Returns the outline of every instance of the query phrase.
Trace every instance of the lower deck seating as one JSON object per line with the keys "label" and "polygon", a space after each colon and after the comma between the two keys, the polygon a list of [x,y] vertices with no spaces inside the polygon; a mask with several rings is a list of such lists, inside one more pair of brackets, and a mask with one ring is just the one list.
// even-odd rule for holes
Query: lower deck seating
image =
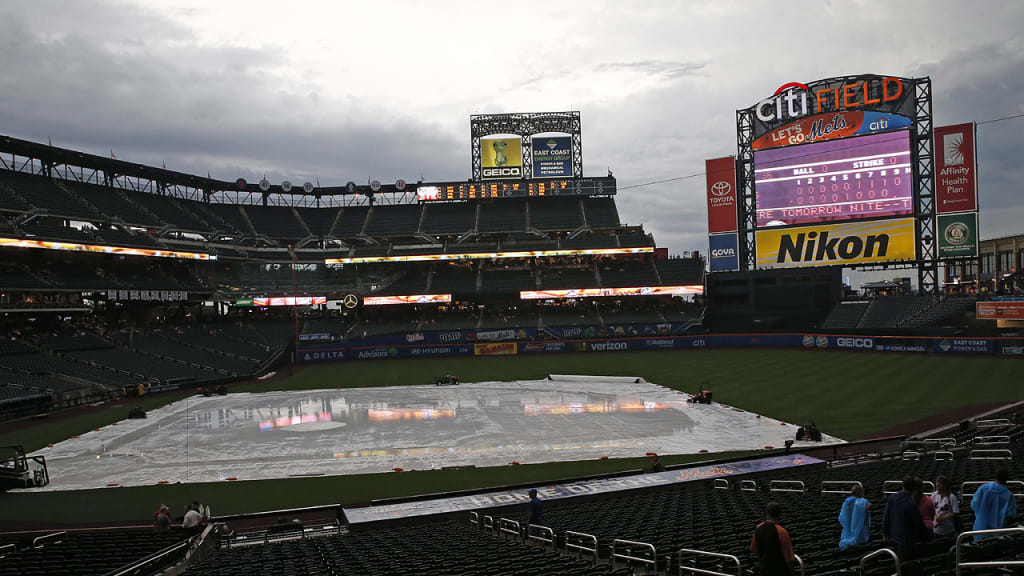
{"label": "lower deck seating", "polygon": [[101,576],[148,556],[183,540],[184,535],[178,532],[156,533],[149,529],[137,530],[106,530],[69,532],[38,547],[31,547],[32,538],[40,534],[35,534],[26,538],[25,542],[18,542],[19,550],[0,558],[0,576]]}

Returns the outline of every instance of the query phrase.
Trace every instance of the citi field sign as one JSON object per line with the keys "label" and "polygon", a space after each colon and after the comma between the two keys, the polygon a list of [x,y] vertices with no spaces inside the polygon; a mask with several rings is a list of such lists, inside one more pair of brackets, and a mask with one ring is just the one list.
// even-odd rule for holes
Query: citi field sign
{"label": "citi field sign", "polygon": [[772,95],[756,103],[751,109],[755,118],[755,138],[785,124],[811,116],[844,111],[870,111],[900,115],[910,118],[914,116],[914,84],[908,79],[893,76],[864,75],[858,76],[832,78],[809,83],[789,82],[782,84]]}

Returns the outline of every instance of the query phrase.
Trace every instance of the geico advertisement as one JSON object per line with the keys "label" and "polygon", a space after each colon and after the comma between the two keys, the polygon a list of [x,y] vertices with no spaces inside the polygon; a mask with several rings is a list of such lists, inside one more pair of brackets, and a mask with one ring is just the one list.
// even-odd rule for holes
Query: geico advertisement
{"label": "geico advertisement", "polygon": [[484,179],[503,178],[523,178],[522,163],[521,138],[502,138],[481,140],[481,159],[482,175]]}
{"label": "geico advertisement", "polygon": [[903,219],[847,222],[841,224],[760,230],[756,234],[757,267],[762,268],[787,268],[832,265],[842,265],[915,259],[915,235],[913,218]]}

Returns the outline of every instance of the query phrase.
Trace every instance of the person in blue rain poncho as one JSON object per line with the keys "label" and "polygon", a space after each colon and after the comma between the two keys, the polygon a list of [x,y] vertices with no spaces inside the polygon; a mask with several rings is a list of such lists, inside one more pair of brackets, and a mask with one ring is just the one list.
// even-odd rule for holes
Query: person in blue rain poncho
{"label": "person in blue rain poncho", "polygon": [[[1017,515],[1015,496],[1007,486],[1009,475],[1008,468],[1000,467],[996,472],[996,481],[981,485],[971,499],[971,507],[976,515],[973,530],[983,530],[1006,528]],[[975,535],[974,539],[978,541],[994,535]]]}
{"label": "person in blue rain poncho", "polygon": [[842,527],[842,532],[839,544],[839,550],[845,550],[850,547],[866,543],[870,537],[870,524],[871,520],[870,503],[864,496],[864,491],[862,486],[858,484],[853,487],[851,494],[843,503],[839,516],[839,521]]}

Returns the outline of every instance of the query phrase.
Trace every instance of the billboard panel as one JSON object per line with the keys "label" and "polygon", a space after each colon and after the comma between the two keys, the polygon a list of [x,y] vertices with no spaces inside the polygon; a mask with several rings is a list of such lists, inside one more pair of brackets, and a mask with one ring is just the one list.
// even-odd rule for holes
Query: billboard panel
{"label": "billboard panel", "polygon": [[737,270],[739,268],[738,247],[738,236],[736,232],[721,234],[712,234],[709,238],[710,270],[713,272]]}
{"label": "billboard panel", "polygon": [[963,212],[977,210],[977,173],[975,139],[975,125],[970,123],[934,128],[934,142],[937,149],[935,156],[935,191],[936,213]]}
{"label": "billboard panel", "polygon": [[621,296],[677,296],[703,294],[705,288],[701,285],[691,285],[687,286],[663,286],[619,288],[594,288],[534,291],[520,291],[520,300],[551,299],[600,297]]}
{"label": "billboard panel", "polygon": [[779,127],[756,139],[752,144],[752,149],[757,150],[837,139],[860,135],[904,129],[912,127],[912,119],[908,117],[884,113],[853,110],[814,115]]}
{"label": "billboard panel", "polygon": [[82,244],[65,242],[10,238],[0,237],[0,247],[14,247],[97,253],[138,256],[157,257],[197,260],[217,260],[217,255],[168,250],[135,248],[101,245]]}
{"label": "billboard panel", "polygon": [[940,258],[976,257],[978,252],[977,212],[971,212],[960,214],[941,214],[937,216],[938,254]]}
{"label": "billboard panel", "polygon": [[790,225],[913,214],[913,176],[909,132],[905,130],[815,143],[792,147],[763,150],[754,152],[757,227]]}
{"label": "billboard panel", "polygon": [[535,137],[532,142],[533,169],[532,173],[534,178],[551,177],[572,177],[572,136],[558,136]]}
{"label": "billboard panel", "polygon": [[729,232],[734,232],[738,231],[737,200],[737,192],[734,156],[706,160],[706,176],[708,215],[708,228],[710,234]]}
{"label": "billboard panel", "polygon": [[349,264],[395,262],[448,261],[480,259],[526,258],[570,256],[614,255],[635,254],[648,254],[654,252],[654,247],[639,247],[637,248],[577,249],[500,252],[484,252],[416,255],[400,256],[377,256],[334,258],[325,259],[325,264]]}
{"label": "billboard panel", "polygon": [[757,268],[787,268],[878,263],[889,261],[911,260],[915,259],[915,234],[913,218],[894,219],[851,222],[780,229],[765,229],[756,231]]}
{"label": "billboard panel", "polygon": [[988,301],[988,302],[976,302],[976,315],[977,319],[1014,320],[1024,320],[1024,301]]}
{"label": "billboard panel", "polygon": [[363,306],[406,304],[423,304],[450,303],[452,298],[451,294],[431,294],[429,295],[382,296],[374,297],[363,297]]}
{"label": "billboard panel", "polygon": [[480,146],[482,174],[483,179],[519,179],[523,178],[521,138],[505,138],[485,139],[480,141]]}

